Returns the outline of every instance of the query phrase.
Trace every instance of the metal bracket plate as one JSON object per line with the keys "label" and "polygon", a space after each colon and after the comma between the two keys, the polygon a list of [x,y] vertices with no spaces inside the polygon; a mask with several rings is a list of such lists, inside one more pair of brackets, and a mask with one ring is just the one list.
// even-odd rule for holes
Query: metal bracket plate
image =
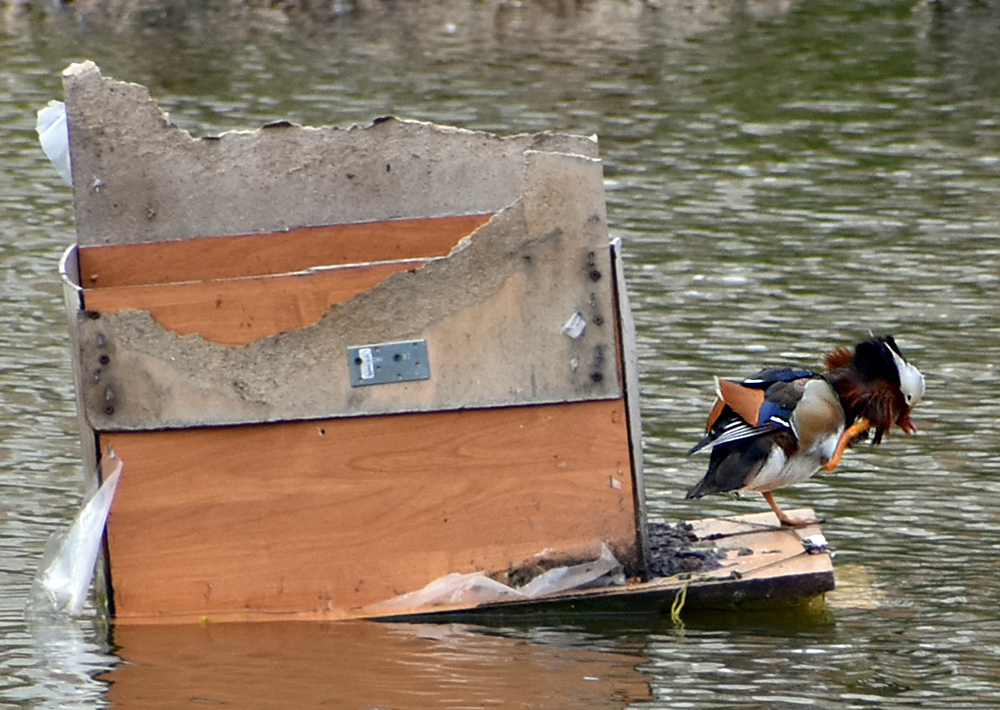
{"label": "metal bracket plate", "polygon": [[348,357],[352,387],[430,379],[426,340],[410,341],[348,347]]}

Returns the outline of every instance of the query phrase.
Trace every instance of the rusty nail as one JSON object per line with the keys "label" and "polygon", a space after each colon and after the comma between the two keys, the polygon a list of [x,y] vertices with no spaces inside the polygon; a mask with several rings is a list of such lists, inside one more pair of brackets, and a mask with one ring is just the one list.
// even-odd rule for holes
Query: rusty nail
{"label": "rusty nail", "polygon": [[600,279],[602,275],[600,271],[596,269],[592,269],[589,273],[591,280],[596,281]]}

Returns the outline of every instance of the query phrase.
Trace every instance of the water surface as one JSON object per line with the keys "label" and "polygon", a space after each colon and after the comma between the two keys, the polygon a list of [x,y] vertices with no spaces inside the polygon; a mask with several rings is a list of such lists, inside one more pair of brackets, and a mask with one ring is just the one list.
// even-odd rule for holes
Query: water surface
{"label": "water surface", "polygon": [[[454,2],[305,5],[292,12],[178,2],[166,5],[86,3],[49,11],[8,12],[0,28],[0,532],[0,705],[15,707],[186,707],[203,704],[267,707],[821,707],[1000,707],[1000,535],[1000,432],[995,411],[1000,355],[1000,7],[991,1],[703,2]],[[311,125],[366,123],[386,113],[503,133],[556,130],[600,135],[612,235],[622,237],[639,338],[649,510],[659,520],[761,511],[760,498],[682,500],[706,461],[686,458],[711,400],[711,375],[748,375],[763,364],[818,365],[820,352],[880,332],[891,332],[928,379],[927,399],[914,416],[921,434],[851,451],[838,471],[778,495],[785,505],[811,505],[828,518],[824,530],[835,546],[840,590],[821,608],[790,613],[689,615],[682,630],[663,618],[592,620],[519,627],[373,627],[369,624],[113,630],[94,617],[55,625],[25,623],[22,605],[48,534],[72,518],[82,494],[64,315],[56,269],[60,252],[74,239],[71,195],[36,147],[33,111],[61,94],[59,71],[81,59],[94,59],[109,76],[145,84],[178,124],[199,136],[284,118]]]}

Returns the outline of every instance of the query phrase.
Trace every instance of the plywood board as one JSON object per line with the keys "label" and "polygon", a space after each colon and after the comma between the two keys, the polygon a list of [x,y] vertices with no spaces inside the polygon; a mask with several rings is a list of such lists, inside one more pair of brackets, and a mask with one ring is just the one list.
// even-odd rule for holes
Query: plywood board
{"label": "plywood board", "polygon": [[611,242],[612,265],[615,281],[615,299],[620,338],[619,343],[621,364],[624,374],[625,398],[627,406],[629,438],[632,452],[633,480],[634,484],[636,513],[643,559],[648,559],[650,552],[644,479],[644,457],[643,453],[638,358],[635,326],[630,305],[625,277],[621,241],[616,238]]}
{"label": "plywood board", "polygon": [[351,266],[275,276],[139,286],[121,286],[85,290],[85,302],[89,311],[107,314],[129,309],[147,312],[163,330],[182,336],[199,335],[209,342],[233,346],[244,346],[264,337],[315,325],[332,305],[344,302],[382,282],[392,274],[403,270],[421,268],[425,262],[410,260],[360,266]]}
{"label": "plywood board", "polygon": [[284,122],[253,131],[227,132],[220,136],[197,139],[170,122],[144,87],[103,77],[92,61],[69,66],[63,77],[68,120],[78,243],[82,246],[176,240],[192,237],[252,234],[302,227],[424,217],[493,213],[512,203],[522,193],[525,150],[570,153],[596,158],[598,149],[596,138],[547,134],[504,137],[387,117],[367,127],[305,128]]}
{"label": "plywood board", "polygon": [[281,232],[222,237],[204,237],[162,242],[84,246],[79,248],[80,284],[86,289],[230,279],[297,272],[317,267],[432,258],[446,255],[466,237],[488,221],[491,215],[484,214],[308,227]]}
{"label": "plywood board", "polygon": [[[523,195],[463,241],[461,247],[418,268],[398,272],[347,301],[331,306],[314,325],[260,338],[238,348],[168,331],[146,311],[88,312],[78,316],[80,360],[86,374],[81,395],[90,425],[102,431],[231,424],[387,413],[620,398],[622,394],[613,276],[608,245],[601,162],[581,157],[551,153],[528,153]],[[432,377],[428,380],[351,388],[347,355],[350,346],[426,339]],[[578,331],[565,328],[573,320],[584,326]]]}
{"label": "plywood board", "polygon": [[99,443],[112,446],[126,464],[108,524],[108,543],[117,618],[220,618],[300,612],[332,617],[418,589],[446,573],[503,569],[547,548],[568,548],[602,539],[630,566],[637,564],[637,536],[623,400],[569,404],[176,431],[102,434]]}

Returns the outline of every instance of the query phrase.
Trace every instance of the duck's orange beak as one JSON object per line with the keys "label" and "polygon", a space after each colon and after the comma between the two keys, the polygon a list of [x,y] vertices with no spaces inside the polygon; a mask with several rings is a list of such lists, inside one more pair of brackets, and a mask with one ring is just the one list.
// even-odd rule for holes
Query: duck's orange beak
{"label": "duck's orange beak", "polygon": [[897,422],[900,428],[907,434],[912,435],[917,433],[917,428],[908,413],[901,418]]}

